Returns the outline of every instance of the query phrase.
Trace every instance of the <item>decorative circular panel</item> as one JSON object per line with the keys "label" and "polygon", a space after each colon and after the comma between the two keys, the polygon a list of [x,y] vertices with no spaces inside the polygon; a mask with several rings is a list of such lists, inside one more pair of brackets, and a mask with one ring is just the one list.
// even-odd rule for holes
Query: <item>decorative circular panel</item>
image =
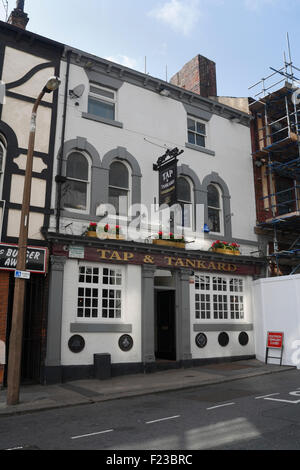
{"label": "decorative circular panel", "polygon": [[241,332],[239,336],[239,341],[240,345],[245,346],[247,345],[249,341],[249,337],[247,333],[245,332]]}
{"label": "decorative circular panel", "polygon": [[121,350],[125,352],[126,352],[132,349],[133,345],[133,340],[131,336],[129,335],[122,335],[120,338],[118,343]]}
{"label": "decorative circular panel", "polygon": [[195,339],[196,345],[200,348],[204,348],[207,344],[207,336],[203,333],[199,333],[196,337]]}
{"label": "decorative circular panel", "polygon": [[84,349],[85,345],[85,341],[83,337],[79,335],[74,335],[69,339],[68,346],[70,350],[74,353],[79,353]]}
{"label": "decorative circular panel", "polygon": [[219,334],[218,340],[219,344],[223,347],[226,347],[228,345],[229,341],[229,337],[227,333],[225,332],[223,332]]}

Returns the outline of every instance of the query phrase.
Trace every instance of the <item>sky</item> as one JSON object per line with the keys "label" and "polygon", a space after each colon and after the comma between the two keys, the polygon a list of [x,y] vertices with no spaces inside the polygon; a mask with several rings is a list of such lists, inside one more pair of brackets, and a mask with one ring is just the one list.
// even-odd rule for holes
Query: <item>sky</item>
{"label": "sky", "polygon": [[[295,65],[300,68],[300,30],[299,26],[300,10],[300,0],[84,0],[25,0],[25,10],[30,18],[27,30],[121,64],[163,80],[170,79],[186,63],[199,53],[216,62],[217,70],[218,96],[254,96],[254,90],[247,90],[250,86],[272,73],[270,67],[279,68],[283,66],[284,52],[288,58],[287,32],[290,40],[292,59]],[[0,18],[5,22],[5,0],[0,0]],[[9,11],[16,7],[16,0],[8,0]]]}

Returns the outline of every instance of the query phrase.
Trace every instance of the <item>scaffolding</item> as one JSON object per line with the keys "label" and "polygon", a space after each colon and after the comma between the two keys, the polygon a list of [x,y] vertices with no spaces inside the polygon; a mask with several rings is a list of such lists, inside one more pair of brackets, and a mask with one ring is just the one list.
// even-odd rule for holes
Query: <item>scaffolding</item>
{"label": "scaffolding", "polygon": [[[272,73],[250,87],[249,90],[260,89],[249,101],[249,107],[254,117],[254,142],[253,157],[256,173],[256,183],[260,180],[261,193],[258,204],[258,226],[261,230],[273,235],[274,253],[270,253],[270,259],[274,261],[279,269],[279,259],[284,258],[290,263],[292,274],[300,268],[300,130],[300,77],[300,69],[295,66],[291,58],[290,46],[288,37],[289,61],[284,54],[284,66],[278,70],[270,66]],[[279,233],[292,234],[295,239],[287,248],[282,249],[278,240]]]}

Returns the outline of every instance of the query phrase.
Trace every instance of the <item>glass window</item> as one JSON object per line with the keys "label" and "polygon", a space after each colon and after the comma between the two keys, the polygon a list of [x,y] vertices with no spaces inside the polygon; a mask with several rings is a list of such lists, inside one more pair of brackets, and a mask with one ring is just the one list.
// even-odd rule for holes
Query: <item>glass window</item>
{"label": "glass window", "polygon": [[190,183],[187,179],[183,177],[179,177],[177,180],[177,199],[178,203],[181,207],[181,213],[176,218],[178,225],[188,228],[192,228],[193,224],[193,201],[192,188]]}
{"label": "glass window", "polygon": [[244,320],[244,280],[241,278],[230,278],[227,276],[220,276],[195,274],[195,318],[205,320],[205,319],[224,320]]}
{"label": "glass window", "polygon": [[95,85],[90,85],[90,92],[88,102],[88,113],[97,116],[107,119],[111,120],[115,120],[116,99],[116,95],[115,91],[106,89]]}
{"label": "glass window", "polygon": [[216,185],[210,184],[208,187],[208,224],[211,232],[217,233],[221,233],[221,201],[220,192]]}
{"label": "glass window", "polygon": [[122,163],[117,161],[112,163],[110,167],[109,178],[109,204],[113,205],[116,211],[116,215],[128,215],[129,197],[129,172],[127,167]]}
{"label": "glass window", "polygon": [[74,152],[68,156],[67,163],[66,176],[67,180],[63,188],[63,200],[64,208],[79,211],[88,211],[88,199],[89,177],[90,170],[89,167],[89,163],[86,157],[82,153]]}
{"label": "glass window", "polygon": [[77,310],[77,318],[82,319],[119,319],[122,317],[123,300],[123,293],[122,289],[123,281],[123,275],[120,269],[101,268],[97,267],[84,266],[80,266],[79,271],[78,297]]}
{"label": "glass window", "polygon": [[206,125],[194,119],[190,118],[189,117],[187,121],[188,133],[188,142],[191,144],[196,145],[201,147],[205,147],[206,145]]}

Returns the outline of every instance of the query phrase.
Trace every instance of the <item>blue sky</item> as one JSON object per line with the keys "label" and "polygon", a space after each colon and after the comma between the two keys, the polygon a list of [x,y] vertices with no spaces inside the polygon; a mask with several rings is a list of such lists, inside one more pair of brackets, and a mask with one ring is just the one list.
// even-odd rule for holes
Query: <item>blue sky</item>
{"label": "blue sky", "polygon": [[[102,57],[107,58],[144,72],[146,55],[147,59],[147,72],[151,75],[162,79],[166,79],[166,65],[169,79],[187,62],[199,53],[215,61],[217,66],[218,94],[228,96],[247,96],[253,94],[248,91],[248,87],[270,73],[270,66],[280,68],[283,64],[283,55],[287,48],[286,33],[289,33],[294,64],[300,68],[300,30],[299,26],[300,10],[300,0],[84,0],[25,0],[25,10],[30,16],[29,30]],[[0,0],[1,20],[5,19],[3,0]],[[9,10],[15,7],[15,0],[8,0]]]}

